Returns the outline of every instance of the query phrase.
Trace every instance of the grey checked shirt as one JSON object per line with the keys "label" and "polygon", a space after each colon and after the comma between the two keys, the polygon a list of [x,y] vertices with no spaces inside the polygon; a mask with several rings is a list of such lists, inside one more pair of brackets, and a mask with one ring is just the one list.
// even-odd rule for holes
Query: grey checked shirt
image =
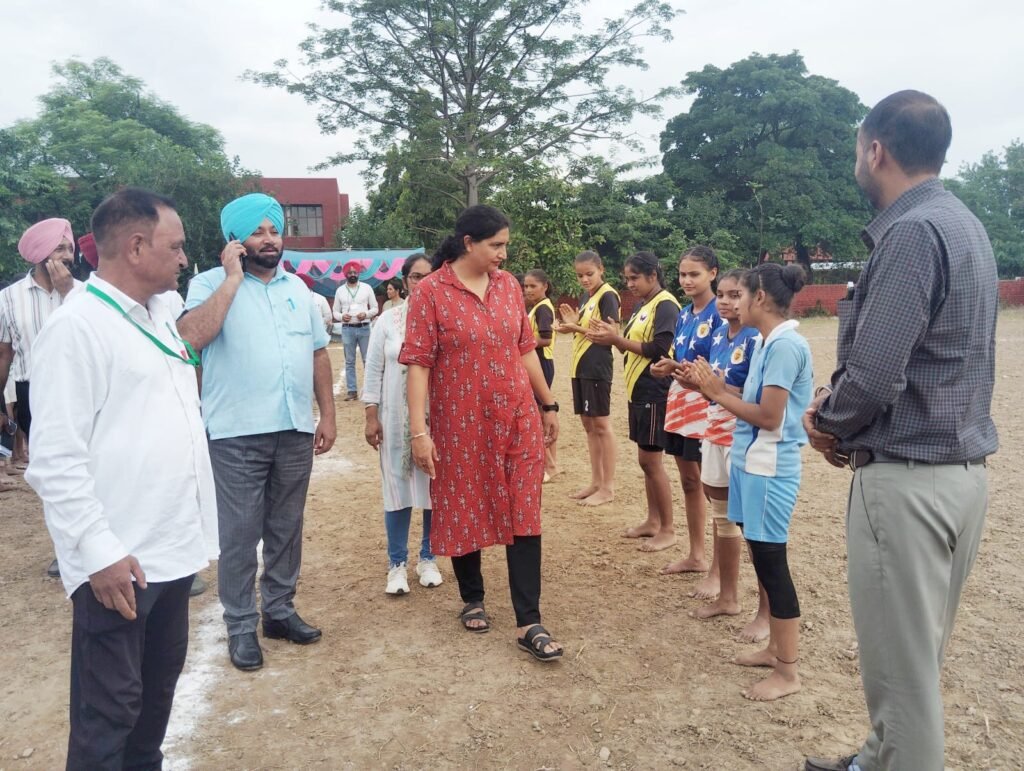
{"label": "grey checked shirt", "polygon": [[817,413],[816,427],[839,438],[841,450],[868,449],[927,463],[960,463],[990,455],[999,443],[990,412],[993,387],[998,284],[995,260],[986,232],[975,216],[935,178],[907,190],[867,226],[862,237],[872,251],[851,299],[839,302],[838,366],[832,377],[833,392]]}

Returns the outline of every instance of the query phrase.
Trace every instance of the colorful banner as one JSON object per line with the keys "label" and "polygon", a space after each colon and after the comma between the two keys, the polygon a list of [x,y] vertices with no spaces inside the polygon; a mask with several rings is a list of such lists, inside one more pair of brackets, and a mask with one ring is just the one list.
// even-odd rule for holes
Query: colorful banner
{"label": "colorful banner", "polygon": [[405,259],[412,255],[422,253],[423,249],[406,249],[363,250],[318,252],[302,252],[285,249],[282,259],[285,269],[300,275],[308,275],[314,282],[314,290],[332,300],[337,289],[345,281],[343,267],[353,260],[361,265],[360,280],[375,288],[380,284],[400,275]]}

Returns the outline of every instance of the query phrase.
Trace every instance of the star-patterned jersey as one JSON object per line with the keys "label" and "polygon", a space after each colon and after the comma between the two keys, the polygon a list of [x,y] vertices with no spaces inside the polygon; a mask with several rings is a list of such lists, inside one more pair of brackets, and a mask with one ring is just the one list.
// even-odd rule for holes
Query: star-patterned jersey
{"label": "star-patterned jersey", "polygon": [[[733,338],[729,339],[729,322],[724,320],[712,333],[708,362],[716,373],[723,376],[727,385],[742,389],[747,377],[751,358],[760,338],[759,332],[753,327],[743,327]],[[728,446],[732,445],[732,436],[736,423],[735,416],[713,401],[709,406],[707,414],[707,426],[704,437],[713,444]]]}
{"label": "star-patterned jersey", "polygon": [[710,349],[712,340],[712,332],[722,323],[717,308],[717,300],[713,299],[700,311],[694,314],[692,303],[681,311],[677,320],[671,356],[677,361],[694,361],[699,355],[709,360]]}

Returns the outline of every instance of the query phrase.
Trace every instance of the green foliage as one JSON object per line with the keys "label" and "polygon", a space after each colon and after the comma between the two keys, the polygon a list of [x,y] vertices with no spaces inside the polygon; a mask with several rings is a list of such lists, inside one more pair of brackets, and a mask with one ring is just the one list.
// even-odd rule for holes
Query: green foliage
{"label": "green foliage", "polygon": [[344,18],[346,27],[313,29],[313,35],[301,44],[306,73],[295,76],[282,59],[272,72],[246,73],[252,81],[289,90],[319,108],[318,123],[324,134],[351,127],[362,132],[352,151],[334,156],[328,164],[363,159],[376,169],[386,165],[386,155],[397,143],[407,155],[404,167],[412,173],[424,168],[445,196],[454,188],[460,206],[476,204],[488,183],[507,184],[511,173],[599,137],[630,142],[622,130],[637,115],[659,113],[659,103],[675,89],[661,89],[643,99],[608,82],[612,68],[646,68],[639,45],[646,36],[670,40],[667,25],[677,14],[666,1],[643,0],[593,33],[582,33],[579,12],[587,0],[379,0],[327,0],[324,5]]}
{"label": "green foliage", "polygon": [[857,95],[827,78],[808,74],[802,57],[796,52],[784,56],[755,54],[723,70],[710,65],[699,71],[689,73],[683,83],[686,92],[697,95],[689,111],[670,120],[662,136],[664,174],[674,186],[673,207],[676,225],[693,240],[724,230],[736,239],[729,247],[749,265],[764,248],[776,252],[793,245],[800,260],[810,268],[808,253],[819,245],[843,261],[865,255],[858,233],[872,214],[856,185],[852,172],[855,155],[856,127],[866,112]]}
{"label": "green foliage", "polygon": [[993,152],[986,153],[978,164],[963,165],[956,180],[946,180],[947,187],[965,202],[984,225],[991,241],[1001,277],[1010,278],[1024,276],[1024,143],[1017,139],[1005,148],[1001,156]]}
{"label": "green foliage", "polygon": [[534,268],[541,268],[547,273],[556,294],[576,292],[576,280],[573,264],[574,256],[582,250],[582,221],[573,185],[542,168],[538,168],[515,179],[491,198],[490,203],[502,209],[510,218],[512,225],[507,270],[521,273]]}
{"label": "green foliage", "polygon": [[25,227],[45,217],[60,216],[71,220],[76,236],[88,232],[90,213],[106,195],[125,185],[143,186],[174,198],[186,229],[189,255],[204,267],[214,264],[222,245],[218,214],[225,202],[256,185],[253,176],[225,155],[222,136],[212,127],[187,120],[173,107],[145,90],[142,81],[124,74],[111,60],[102,58],[89,64],[76,60],[53,66],[58,83],[40,99],[41,111],[37,119],[20,122],[0,132],[0,207],[5,213],[0,219],[0,267],[8,276],[22,269],[16,257],[16,242]]}

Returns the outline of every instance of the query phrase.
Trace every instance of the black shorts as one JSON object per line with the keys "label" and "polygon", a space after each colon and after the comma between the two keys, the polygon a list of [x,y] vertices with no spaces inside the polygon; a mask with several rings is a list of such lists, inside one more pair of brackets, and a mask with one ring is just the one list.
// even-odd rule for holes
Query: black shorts
{"label": "black shorts", "polygon": [[629,402],[628,406],[629,432],[629,439],[634,442],[642,449],[649,452],[661,451],[665,448],[666,434],[664,430],[665,410],[665,402]]}
{"label": "black shorts", "polygon": [[550,388],[554,379],[555,371],[554,360],[545,358],[543,356],[539,356],[541,368],[547,384]]}
{"label": "black shorts", "polygon": [[606,417],[610,415],[611,386],[610,381],[576,378],[572,378],[571,382],[575,414],[587,417]]}
{"label": "black shorts", "polygon": [[680,457],[684,460],[689,461],[694,461],[699,463],[702,461],[701,444],[701,440],[689,437],[684,437],[673,432],[666,432],[666,439],[665,452],[671,456]]}

